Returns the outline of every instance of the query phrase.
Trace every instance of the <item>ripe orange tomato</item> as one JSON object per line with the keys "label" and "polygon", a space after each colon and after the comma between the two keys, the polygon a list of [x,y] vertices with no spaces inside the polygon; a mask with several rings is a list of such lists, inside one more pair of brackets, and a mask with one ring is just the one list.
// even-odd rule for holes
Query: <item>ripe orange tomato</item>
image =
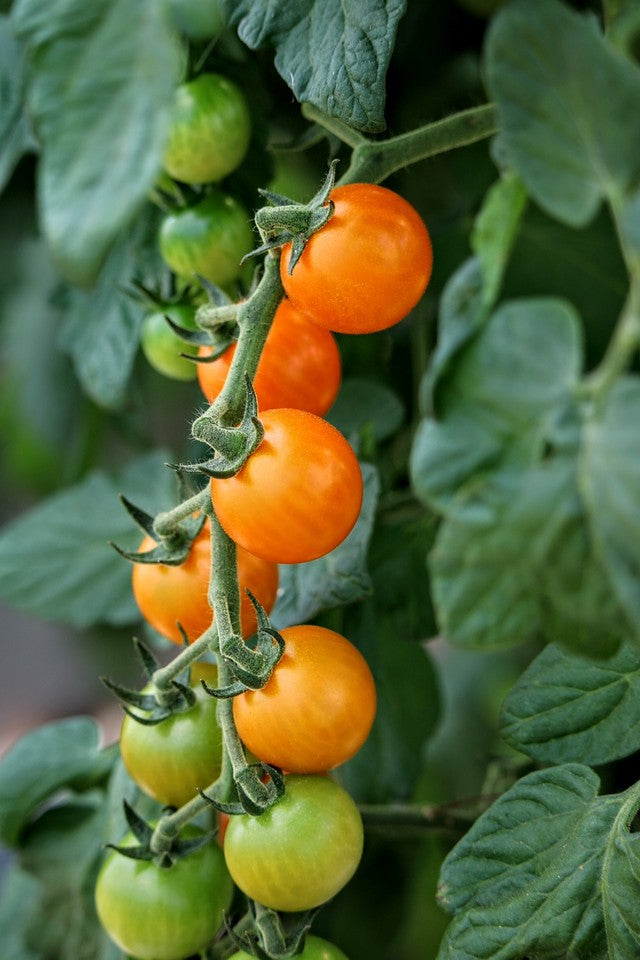
{"label": "ripe orange tomato", "polygon": [[[261,356],[254,381],[260,411],[281,407],[304,409],[320,416],[327,412],[335,400],[341,381],[341,361],[336,341],[330,332],[312,323],[285,299],[278,308]],[[234,343],[214,362],[197,364],[198,377],[202,391],[211,403],[216,398],[223,387],[235,350]],[[212,351],[209,347],[201,347],[200,355],[205,356]]]}
{"label": "ripe orange tomato", "polygon": [[[160,633],[178,645],[184,641],[178,627],[179,622],[192,643],[211,625],[213,613],[208,601],[208,588],[211,558],[209,521],[207,521],[193,542],[187,559],[179,566],[140,563],[134,564],[132,576],[133,593],[143,617]],[[278,586],[278,571],[276,566],[239,548],[237,554],[238,572],[241,600],[241,619],[243,636],[248,637],[257,630],[255,611],[245,592],[248,587],[268,613],[273,608]],[[139,548],[140,552],[151,550],[156,542],[146,535]]]}
{"label": "ripe orange tomato", "polygon": [[315,559],[328,553],[343,541],[356,523],[362,502],[363,486],[359,463],[350,445],[338,430],[319,417],[305,411],[284,408],[266,411],[260,418],[265,431],[261,443],[234,477],[211,479],[212,502],[220,523],[231,539],[254,555],[276,563],[299,563]]}
{"label": "ripe orange tomato", "polygon": [[281,277],[286,294],[293,303],[314,322],[330,330],[347,333],[369,333],[387,328],[402,320],[418,302],[426,288],[431,275],[433,255],[429,233],[418,213],[406,200],[391,190],[377,185],[358,183],[338,187],[329,195],[336,208],[327,224],[311,236],[300,259],[290,274],[291,243],[283,246],[281,260]]}
{"label": "ripe orange tomato", "polygon": [[243,742],[259,759],[293,773],[319,773],[330,770],[352,757],[360,748],[369,734],[376,713],[376,693],[374,680],[366,660],[353,644],[336,632],[319,626],[301,625],[286,628],[280,631],[285,643],[284,652],[266,685],[260,690],[246,692],[234,698],[233,711],[236,727]]}

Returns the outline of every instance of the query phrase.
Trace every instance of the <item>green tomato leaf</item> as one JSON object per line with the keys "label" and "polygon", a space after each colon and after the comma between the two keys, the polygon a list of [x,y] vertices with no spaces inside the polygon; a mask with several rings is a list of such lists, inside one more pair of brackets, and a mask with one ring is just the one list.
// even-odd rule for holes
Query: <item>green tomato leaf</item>
{"label": "green tomato leaf", "polygon": [[81,956],[91,960],[114,960],[123,956],[108,939],[97,919],[94,903],[95,878],[103,855],[104,795],[102,791],[92,791],[44,812],[26,834],[20,856],[20,864],[41,882],[41,895],[29,934],[29,941],[43,950],[46,957],[55,957],[61,960],[73,960]]}
{"label": "green tomato leaf", "polygon": [[455,367],[441,393],[441,414],[439,419],[426,419],[421,422],[414,441],[410,466],[414,489],[420,498],[441,512],[452,510],[452,499],[461,486],[481,472],[499,470],[506,464],[529,464],[536,458],[558,412],[570,401],[581,368],[581,346],[579,320],[571,306],[559,300],[541,299],[507,302],[495,312],[480,335],[457,358]]}
{"label": "green tomato leaf", "polygon": [[371,593],[371,583],[366,564],[367,551],[373,525],[380,485],[376,469],[371,464],[362,464],[364,491],[363,504],[359,518],[354,528],[342,544],[325,556],[307,563],[291,565],[280,565],[280,577],[278,598],[270,616],[273,624],[277,629],[307,621],[321,610],[336,607],[362,599]]}
{"label": "green tomato leaf", "polygon": [[371,427],[375,440],[382,441],[393,435],[402,424],[404,417],[404,408],[402,402],[392,390],[376,381],[357,378],[346,378],[341,385],[339,394],[326,419],[347,437],[359,434],[364,428]]}
{"label": "green tomato leaf", "polygon": [[621,58],[600,34],[594,18],[578,14],[556,0],[516,0],[498,14],[489,29],[485,52],[485,69],[489,90],[498,110],[501,145],[536,202],[555,218],[573,226],[584,225],[595,215],[602,199],[625,191],[640,175],[640,126],[627,121],[640,113],[640,76],[634,64]]}
{"label": "green tomato leaf", "polygon": [[126,389],[139,345],[139,333],[146,307],[129,296],[124,290],[134,276],[140,281],[154,282],[160,268],[160,259],[156,241],[158,215],[148,209],[130,231],[120,238],[112,250],[93,290],[89,292],[77,290],[71,293],[69,306],[60,335],[60,346],[71,356],[79,380],[85,392],[97,405],[110,410],[121,409],[126,399]]}
{"label": "green tomato leaf", "polygon": [[39,804],[60,789],[79,780],[94,779],[105,775],[111,764],[110,756],[100,751],[100,732],[95,722],[90,718],[74,717],[48,724],[24,735],[4,757],[0,766],[0,838],[10,846],[15,845],[23,828]]}
{"label": "green tomato leaf", "polygon": [[325,112],[360,130],[374,132],[384,130],[385,76],[394,45],[397,25],[405,10],[405,0],[371,0],[364,6],[355,0],[301,0],[293,4],[287,0],[223,0],[222,6],[229,23],[237,26],[240,39],[253,50],[269,45],[276,49],[275,66],[299,102],[309,101]]}
{"label": "green tomato leaf", "polygon": [[506,741],[538,762],[549,763],[572,761],[596,765],[608,763],[640,750],[640,655],[635,647],[627,643],[610,659],[599,662],[571,655],[552,643],[545,648],[522,675],[503,703],[500,722],[501,732]]}
{"label": "green tomato leaf", "polygon": [[482,266],[484,281],[483,297],[485,306],[490,309],[496,301],[512,247],[518,234],[527,199],[525,189],[521,181],[513,172],[509,171],[490,188],[484,200],[482,208],[475,220],[471,236],[471,245]]}
{"label": "green tomato leaf", "polygon": [[4,875],[0,897],[0,940],[3,946],[3,960],[42,960],[42,953],[33,946],[29,946],[29,934],[33,929],[39,908],[41,888],[37,880],[14,863]]}
{"label": "green tomato leaf", "polygon": [[155,453],[136,461],[114,479],[99,471],[93,472],[79,483],[48,498],[4,527],[0,535],[0,595],[10,604],[44,619],[59,620],[77,626],[86,626],[100,622],[119,625],[136,622],[140,617],[131,592],[131,566],[109,545],[112,540],[125,549],[135,549],[142,538],[119,501],[120,492],[151,513],[172,506],[175,487],[173,475],[163,464],[167,458]]}
{"label": "green tomato leaf", "polygon": [[614,592],[638,634],[640,630],[640,438],[637,427],[640,416],[640,379],[630,377],[621,380],[612,390],[601,412],[595,412],[586,420],[579,474],[580,487],[587,506],[591,528],[601,553]]}
{"label": "green tomato leaf", "polygon": [[24,64],[23,59],[23,52],[12,31],[9,18],[1,14],[0,19],[0,192],[10,178],[17,162],[25,152],[34,150],[36,146],[27,117],[23,111]]}
{"label": "green tomato leaf", "polygon": [[90,5],[81,0],[54,0],[44,5],[37,0],[17,0],[12,13],[16,32],[26,46],[29,57],[28,105],[42,148],[38,187],[42,226],[60,270],[69,281],[82,286],[92,284],[113,241],[141,205],[161,168],[161,155],[169,123],[171,98],[179,79],[181,63],[177,41],[164,6],[155,0],[141,0],[133,6],[126,0],[98,0]]}
{"label": "green tomato leaf", "polygon": [[[571,955],[576,960],[606,960],[637,955],[640,943],[633,930],[637,929],[637,910],[631,927],[625,927],[635,883],[625,888],[624,868],[631,866],[637,847],[627,828],[638,807],[637,786],[620,795],[598,797],[599,779],[587,766],[567,764],[526,775],[479,818],[446,859],[440,875],[440,903],[455,916],[438,954],[439,960],[476,957],[485,960],[521,960],[525,956],[548,960]],[[619,943],[634,944],[634,953],[620,951]]]}
{"label": "green tomato leaf", "polygon": [[448,639],[463,646],[487,649],[516,644],[544,632],[548,639],[600,658],[612,654],[629,631],[629,625],[611,591],[609,581],[589,532],[586,515],[577,491],[576,464],[572,456],[555,456],[528,470],[505,470],[460,494],[439,532],[430,560],[434,601],[441,629]]}
{"label": "green tomato leaf", "polygon": [[506,173],[487,193],[475,221],[471,237],[471,243],[475,256],[467,261],[452,276],[443,292],[440,307],[438,341],[429,366],[421,385],[421,401],[424,412],[431,412],[439,399],[440,386],[460,351],[474,338],[484,325],[499,293],[503,277],[525,208],[526,194],[520,180],[512,173]]}

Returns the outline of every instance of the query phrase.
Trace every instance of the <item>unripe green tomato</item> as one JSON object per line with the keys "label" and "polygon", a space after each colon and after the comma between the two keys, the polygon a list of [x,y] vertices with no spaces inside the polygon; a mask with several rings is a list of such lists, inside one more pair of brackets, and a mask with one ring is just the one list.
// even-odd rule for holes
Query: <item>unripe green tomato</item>
{"label": "unripe green tomato", "polygon": [[[213,841],[166,868],[158,866],[152,861],[133,860],[114,850],[108,854],[98,874],[95,892],[96,909],[101,923],[108,935],[121,950],[140,960],[180,960],[201,952],[216,934],[231,903],[233,889],[220,847]],[[195,837],[203,831],[188,825],[183,832],[184,838]],[[137,842],[128,834],[119,846],[133,846]]]}
{"label": "unripe green tomato", "polygon": [[[120,739],[120,752],[127,771],[139,787],[162,804],[179,807],[195,797],[199,788],[205,790],[219,775],[222,761],[222,734],[217,719],[217,701],[203,689],[199,679],[203,679],[212,687],[217,686],[217,669],[212,663],[194,664],[191,673],[191,683],[197,701],[188,711],[176,713],[156,724],[149,725],[140,723],[127,714],[123,720]],[[145,715],[135,707],[133,712]],[[150,684],[143,692],[151,690]]]}
{"label": "unripe green tomato", "polygon": [[197,365],[180,354],[198,355],[198,347],[182,340],[171,328],[164,317],[167,316],[176,324],[187,329],[194,330],[198,329],[194,319],[195,309],[188,306],[167,306],[164,310],[156,311],[145,316],[142,324],[140,341],[143,352],[150,365],[158,372],[169,378],[186,381],[195,379],[197,375]]}
{"label": "unripe green tomato", "polygon": [[[304,948],[301,954],[297,955],[296,960],[348,960],[345,954],[335,946],[324,940],[313,935],[308,935],[306,939]],[[253,960],[250,954],[241,951],[232,955],[228,960]]]}
{"label": "unripe green tomato", "polygon": [[295,912],[316,908],[336,895],[354,874],[360,861],[363,847],[363,828],[361,816],[353,800],[346,791],[335,782],[321,776],[287,776],[284,796],[260,816],[244,814],[231,816],[223,845],[228,869],[236,885],[249,897],[274,910]]}
{"label": "unripe green tomato", "polygon": [[249,215],[240,202],[216,188],[212,193],[192,207],[167,216],[161,225],[159,237],[160,252],[168,266],[177,274],[191,281],[195,273],[216,284],[223,285],[231,283],[238,277],[241,269],[241,260],[253,248],[254,240]]}
{"label": "unripe green tomato", "polygon": [[173,22],[183,34],[191,39],[197,40],[214,39],[224,30],[225,23],[220,6],[219,0],[170,0],[170,11]]}
{"label": "unripe green tomato", "polygon": [[180,85],[175,91],[172,118],[164,158],[164,167],[171,176],[184,183],[199,184],[218,181],[237,168],[243,160],[249,144],[251,128],[249,109],[243,93],[234,82],[218,74],[203,74],[191,82]]}

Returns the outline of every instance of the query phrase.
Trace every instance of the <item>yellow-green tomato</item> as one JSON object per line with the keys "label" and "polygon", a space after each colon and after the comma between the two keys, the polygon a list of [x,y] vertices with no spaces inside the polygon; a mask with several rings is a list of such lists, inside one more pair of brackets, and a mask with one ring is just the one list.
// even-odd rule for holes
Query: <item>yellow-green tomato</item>
{"label": "yellow-green tomato", "polygon": [[[325,940],[309,934],[306,939],[303,951],[297,956],[296,960],[348,960],[345,954],[335,946]],[[252,960],[252,956],[243,951],[241,951],[232,955],[228,960]]]}
{"label": "yellow-green tomato", "polygon": [[253,248],[254,240],[250,219],[246,210],[238,200],[216,188],[202,200],[193,206],[169,215],[164,220],[160,228],[159,241],[160,251],[166,263],[175,273],[191,281],[196,273],[215,284],[224,285],[233,282],[240,274],[242,258]]}
{"label": "yellow-green tomato", "polygon": [[224,841],[224,852],[229,871],[236,885],[249,897],[270,908],[281,911],[301,911],[315,908],[333,897],[351,878],[360,862],[363,846],[363,827],[359,811],[349,794],[335,782],[320,776],[288,776],[285,783],[285,794],[277,803],[259,816],[237,815],[230,818]]}
{"label": "yellow-green tomato", "polygon": [[154,725],[142,724],[126,714],[121,729],[120,750],[125,765],[130,775],[140,788],[162,804],[179,807],[193,798],[199,788],[205,790],[220,774],[222,754],[222,735],[217,720],[217,701],[206,693],[199,681],[201,676],[211,686],[216,686],[217,674],[215,666],[203,663],[192,667],[192,684],[196,698],[194,706],[182,713],[176,713]]}
{"label": "yellow-green tomato", "polygon": [[[140,960],[182,960],[203,950],[216,934],[230,905],[233,889],[219,846],[214,841],[181,859],[168,868],[159,867],[152,861],[135,860],[113,851],[108,854],[98,874],[95,892],[95,900],[98,917],[107,934],[122,951]],[[194,827],[184,829],[185,838],[196,836],[202,832]],[[134,846],[136,840],[128,834],[119,846]]]}
{"label": "yellow-green tomato", "polygon": [[142,350],[148,362],[155,370],[168,378],[185,381],[194,380],[197,375],[197,365],[180,354],[195,356],[198,352],[198,346],[190,344],[181,339],[171,328],[164,317],[168,316],[177,325],[190,330],[198,330],[194,320],[195,308],[187,306],[168,306],[163,310],[155,311],[146,315],[142,323],[140,340]]}
{"label": "yellow-green tomato", "polygon": [[179,181],[191,184],[199,184],[219,181],[238,167],[244,158],[249,143],[251,128],[249,109],[243,92],[233,81],[221,75],[212,73],[203,75],[176,88],[169,134],[164,155],[164,167],[171,176]]}

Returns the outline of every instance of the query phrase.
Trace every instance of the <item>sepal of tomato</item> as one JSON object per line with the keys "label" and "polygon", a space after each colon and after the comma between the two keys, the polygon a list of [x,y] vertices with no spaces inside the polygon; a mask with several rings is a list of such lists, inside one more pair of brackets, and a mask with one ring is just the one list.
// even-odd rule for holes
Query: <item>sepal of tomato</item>
{"label": "sepal of tomato", "polygon": [[[180,624],[191,642],[201,635],[212,623],[213,613],[208,600],[208,590],[211,562],[210,525],[208,520],[193,541],[187,557],[182,564],[174,565],[137,563],[133,565],[132,578],[133,593],[142,616],[161,634],[177,644],[183,645],[183,637],[178,626]],[[237,552],[238,578],[240,588],[242,633],[244,637],[252,636],[257,627],[256,612],[246,593],[248,588],[267,613],[273,608],[278,586],[278,569],[274,564],[250,554],[240,547]],[[153,549],[156,541],[146,535],[140,545],[140,553]]]}
{"label": "sepal of tomato", "polygon": [[[213,841],[178,861],[167,869],[147,860],[135,860],[113,851],[108,854],[98,874],[95,893],[96,910],[103,928],[118,947],[139,960],[181,960],[193,954],[199,954],[215,936],[231,903],[233,888],[220,847]],[[186,838],[200,836],[203,831],[188,825],[181,834]],[[119,846],[134,846],[136,841],[133,835],[127,835]]]}
{"label": "sepal of tomato", "polygon": [[363,847],[363,827],[360,814],[354,802],[347,792],[332,780],[315,776],[288,776],[284,797],[259,816],[239,815],[231,817],[225,836],[224,853],[229,871],[236,884],[247,896],[272,909],[282,911],[299,911],[312,909],[324,903],[338,893],[353,875],[360,861]]}
{"label": "sepal of tomato", "polygon": [[266,685],[259,690],[246,692],[234,698],[233,711],[236,726],[243,743],[261,760],[292,773],[319,773],[332,769],[352,757],[366,740],[374,720],[376,709],[376,693],[374,680],[366,660],[353,644],[337,632],[315,625],[301,625],[281,629],[280,634],[284,641],[284,652]]}
{"label": "sepal of tomato", "polygon": [[205,198],[192,206],[168,215],[162,223],[159,234],[160,252],[167,265],[178,275],[190,280],[197,274],[214,283],[223,286],[236,280],[241,270],[241,259],[252,250],[254,240],[250,219],[246,210],[237,199],[214,188]]}
{"label": "sepal of tomato", "polygon": [[[302,952],[296,955],[296,960],[349,960],[346,956],[339,948],[325,940],[313,935],[307,935]],[[232,954],[229,960],[254,960],[253,956],[243,951]]]}
{"label": "sepal of tomato", "polygon": [[356,523],[362,503],[363,485],[359,463],[350,445],[338,430],[319,417],[305,411],[286,408],[265,411],[260,417],[264,431],[263,439],[237,474],[231,477],[211,479],[211,494],[216,515],[227,534],[238,544],[256,556],[277,563],[301,563],[324,556],[343,541]]}
{"label": "sepal of tomato", "polygon": [[250,114],[245,96],[237,84],[228,78],[216,73],[207,73],[177,87],[175,91],[171,123],[164,155],[164,165],[167,172],[177,180],[191,184],[217,182],[237,168],[245,156],[249,143],[251,128]]}
{"label": "sepal of tomato", "polygon": [[426,227],[416,210],[402,197],[389,189],[372,184],[356,183],[337,187],[329,194],[334,206],[333,215],[324,226],[311,235],[293,271],[289,271],[292,248],[290,243],[284,245],[280,261],[283,286],[289,299],[314,322],[330,330],[353,334],[375,332],[392,326],[404,318],[420,299],[430,279],[433,259],[431,240]]}
{"label": "sepal of tomato", "polygon": [[[222,761],[222,735],[217,719],[217,703],[202,687],[199,679],[204,679],[211,687],[217,684],[217,669],[213,664],[201,663],[194,666],[191,672],[191,683],[195,696],[195,704],[187,710],[175,713],[155,724],[150,725],[142,724],[129,714],[124,717],[120,739],[120,750],[125,767],[136,784],[144,791],[162,804],[179,807],[193,798],[199,789],[205,790],[219,775]],[[131,713],[138,714],[139,710],[131,709]],[[152,689],[149,684],[144,691]]]}
{"label": "sepal of tomato", "polygon": [[[285,298],[278,308],[264,346],[253,384],[260,412],[279,407],[303,409],[320,416],[327,412],[335,400],[341,381],[341,362],[337,343],[331,333],[310,321]],[[235,351],[235,343],[213,362],[197,364],[197,374],[201,388],[210,403],[214,401],[224,385]],[[212,348],[201,347],[200,356],[209,355]]]}

